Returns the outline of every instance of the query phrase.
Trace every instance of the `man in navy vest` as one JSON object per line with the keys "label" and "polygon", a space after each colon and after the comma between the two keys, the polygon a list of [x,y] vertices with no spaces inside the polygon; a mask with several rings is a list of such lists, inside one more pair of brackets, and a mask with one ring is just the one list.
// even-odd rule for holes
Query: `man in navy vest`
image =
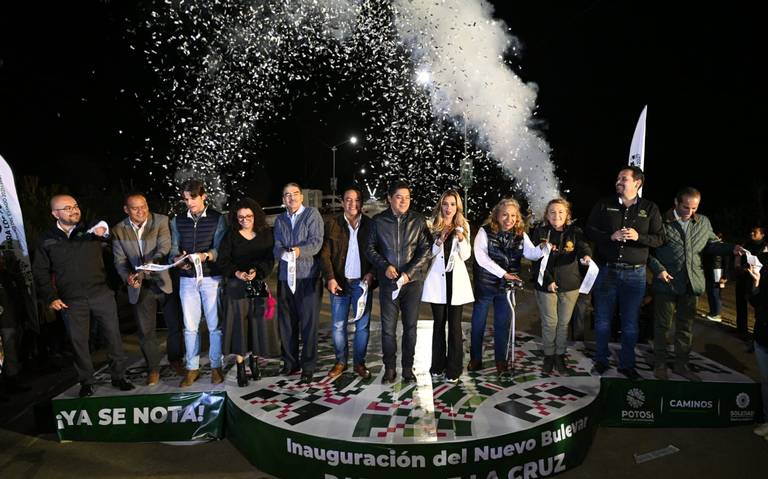
{"label": "man in navy vest", "polygon": [[218,289],[222,274],[216,263],[218,248],[226,231],[225,217],[206,205],[207,196],[203,183],[198,180],[189,180],[182,185],[182,198],[188,209],[187,213],[177,216],[171,220],[172,245],[170,254],[174,262],[183,256],[188,255],[186,260],[179,264],[180,272],[180,297],[183,315],[187,373],[180,385],[185,388],[191,385],[200,377],[199,363],[200,341],[198,330],[202,313],[205,317],[209,332],[210,346],[209,354],[212,384],[223,383],[222,360],[222,335],[218,318]]}
{"label": "man in navy vest", "polygon": [[[289,375],[302,371],[301,382],[311,382],[316,367],[317,351],[317,327],[319,316],[321,287],[319,283],[319,262],[315,257],[319,252],[323,244],[324,226],[322,218],[317,208],[303,206],[303,195],[300,186],[295,183],[289,183],[283,187],[283,201],[287,212],[278,216],[275,221],[274,230],[274,257],[280,258],[278,273],[278,318],[284,364],[280,374]],[[299,357],[299,331],[303,342],[301,357]]]}

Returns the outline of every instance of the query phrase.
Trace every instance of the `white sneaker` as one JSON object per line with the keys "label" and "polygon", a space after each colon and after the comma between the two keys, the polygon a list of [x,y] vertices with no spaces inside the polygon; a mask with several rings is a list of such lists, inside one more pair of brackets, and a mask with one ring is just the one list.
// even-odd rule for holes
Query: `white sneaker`
{"label": "white sneaker", "polygon": [[768,440],[768,423],[763,423],[754,428],[753,432],[757,435],[760,436],[764,437]]}
{"label": "white sneaker", "polygon": [[722,322],[722,319],[720,315],[710,316],[711,315],[706,315],[706,319],[707,319],[714,322]]}

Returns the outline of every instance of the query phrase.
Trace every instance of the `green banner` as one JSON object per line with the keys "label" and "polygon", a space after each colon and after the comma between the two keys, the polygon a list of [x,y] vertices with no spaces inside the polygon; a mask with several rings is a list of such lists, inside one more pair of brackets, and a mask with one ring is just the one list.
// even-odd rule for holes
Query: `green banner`
{"label": "green banner", "polygon": [[538,427],[482,440],[437,443],[377,444],[348,441],[300,434],[265,423],[242,411],[231,400],[227,400],[227,437],[258,469],[283,478],[301,477],[329,479],[353,477],[378,478],[411,478],[438,477],[469,478],[504,477],[517,479],[549,476],[572,468],[584,461],[600,420],[596,416],[599,410],[599,399],[581,409]]}
{"label": "green banner", "polygon": [[637,427],[720,427],[752,423],[762,418],[762,401],[759,383],[695,383],[684,381],[660,381],[650,380],[635,382],[623,379],[603,378],[601,385],[601,392],[606,404],[602,424],[606,426]]}
{"label": "green banner", "polygon": [[93,397],[78,399],[54,399],[52,403],[57,425],[57,432],[60,440],[117,442],[184,441],[222,438],[224,425],[223,414],[227,394],[223,391],[205,392],[124,396]]}

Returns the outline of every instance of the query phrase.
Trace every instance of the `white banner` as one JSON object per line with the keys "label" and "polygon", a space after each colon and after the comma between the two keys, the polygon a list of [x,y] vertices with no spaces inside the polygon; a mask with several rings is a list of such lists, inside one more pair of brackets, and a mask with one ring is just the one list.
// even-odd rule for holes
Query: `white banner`
{"label": "white banner", "polygon": [[[647,104],[642,111],[638,120],[634,133],[629,153],[628,166],[636,166],[645,171],[645,148]],[[642,187],[639,192],[639,195],[642,196]]]}
{"label": "white banner", "polygon": [[[39,327],[32,274],[28,247],[24,230],[22,214],[15,185],[13,174],[10,167],[0,154],[0,250],[6,258],[6,267],[13,271],[17,268],[24,280],[26,291],[24,302],[29,320],[29,327],[39,333]],[[17,265],[8,264],[7,259],[11,255],[18,261]]]}

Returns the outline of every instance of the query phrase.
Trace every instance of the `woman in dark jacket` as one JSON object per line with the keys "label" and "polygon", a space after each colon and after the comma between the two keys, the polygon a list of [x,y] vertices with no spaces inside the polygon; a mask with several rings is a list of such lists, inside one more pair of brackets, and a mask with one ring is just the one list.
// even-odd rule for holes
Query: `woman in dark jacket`
{"label": "woman in dark jacket", "polygon": [[579,271],[578,260],[587,265],[591,259],[591,252],[581,229],[571,224],[571,207],[569,202],[561,198],[550,200],[545,211],[545,221],[531,233],[531,239],[534,244],[548,244],[550,252],[546,264],[542,271],[543,258],[537,261],[532,269],[536,298],[541,320],[544,356],[543,372],[548,375],[554,366],[560,375],[566,373],[565,357],[568,326],[578,298],[582,277]]}
{"label": "woman in dark jacket", "polygon": [[242,387],[248,384],[243,357],[250,351],[249,365],[253,379],[260,379],[257,355],[266,350],[264,316],[264,308],[266,297],[266,280],[273,268],[273,234],[266,222],[265,214],[257,202],[248,197],[240,200],[230,212],[230,229],[220,245],[218,262],[223,271],[226,282],[224,293],[225,313],[223,354],[236,354],[238,386]]}

